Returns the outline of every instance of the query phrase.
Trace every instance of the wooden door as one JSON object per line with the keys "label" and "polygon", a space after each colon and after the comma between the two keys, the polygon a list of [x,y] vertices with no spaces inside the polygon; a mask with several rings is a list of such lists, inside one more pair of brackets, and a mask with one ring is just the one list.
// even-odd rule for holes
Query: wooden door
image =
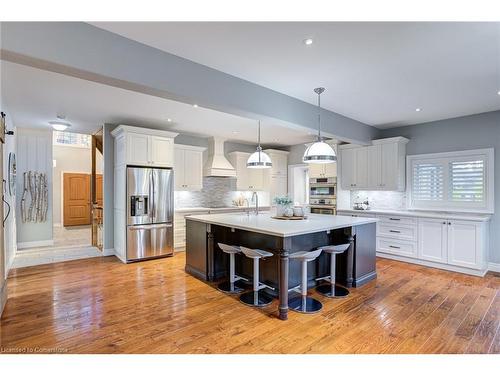
{"label": "wooden door", "polygon": [[63,182],[64,199],[63,200],[63,225],[66,226],[91,225],[91,195],[90,174],[75,173],[64,173]]}
{"label": "wooden door", "polygon": [[97,174],[96,177],[96,195],[95,200],[98,206],[101,207],[103,206],[103,175],[101,174]]}

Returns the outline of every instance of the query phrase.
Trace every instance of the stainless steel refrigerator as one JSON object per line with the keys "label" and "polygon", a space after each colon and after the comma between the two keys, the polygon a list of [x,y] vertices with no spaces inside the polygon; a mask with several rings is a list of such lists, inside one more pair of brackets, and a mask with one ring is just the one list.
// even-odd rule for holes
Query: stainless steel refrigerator
{"label": "stainless steel refrigerator", "polygon": [[173,170],[160,168],[127,167],[127,250],[126,254],[128,262],[173,255]]}

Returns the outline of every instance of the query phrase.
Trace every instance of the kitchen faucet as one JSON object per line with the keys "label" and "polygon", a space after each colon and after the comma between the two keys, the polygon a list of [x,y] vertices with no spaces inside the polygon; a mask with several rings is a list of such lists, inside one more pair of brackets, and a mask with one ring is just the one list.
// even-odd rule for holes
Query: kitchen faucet
{"label": "kitchen faucet", "polygon": [[255,215],[258,215],[259,213],[258,195],[256,191],[254,191],[252,194],[252,199],[251,197],[252,204],[255,200]]}

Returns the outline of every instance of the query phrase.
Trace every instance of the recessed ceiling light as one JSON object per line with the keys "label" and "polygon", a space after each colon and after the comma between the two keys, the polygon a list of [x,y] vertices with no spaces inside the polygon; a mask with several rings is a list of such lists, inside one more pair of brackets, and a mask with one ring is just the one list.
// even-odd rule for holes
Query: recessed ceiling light
{"label": "recessed ceiling light", "polygon": [[197,104],[193,104],[193,107],[197,108],[199,106]]}
{"label": "recessed ceiling light", "polygon": [[415,111],[417,112],[419,112],[423,109],[419,108],[416,108]]}
{"label": "recessed ceiling light", "polygon": [[172,122],[172,119],[171,118],[167,118],[167,122]]}
{"label": "recessed ceiling light", "polygon": [[233,134],[239,134],[239,132],[237,131],[232,131]]}
{"label": "recessed ceiling light", "polygon": [[303,42],[305,45],[309,45],[313,44],[313,39],[309,38],[305,39],[304,38]]}
{"label": "recessed ceiling light", "polygon": [[500,95],[500,90],[496,93],[499,95]]}

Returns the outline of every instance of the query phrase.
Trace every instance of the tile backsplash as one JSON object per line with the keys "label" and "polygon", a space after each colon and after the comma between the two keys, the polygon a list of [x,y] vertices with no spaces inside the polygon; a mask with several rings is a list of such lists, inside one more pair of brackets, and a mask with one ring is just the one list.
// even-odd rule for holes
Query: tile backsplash
{"label": "tile backsplash", "polygon": [[369,203],[371,209],[398,210],[407,210],[406,199],[406,192],[386,191],[351,191],[350,195],[351,203],[352,208],[355,202],[362,202],[368,199]]}
{"label": "tile backsplash", "polygon": [[[233,200],[237,198],[242,194],[246,198],[251,199],[252,192],[248,191],[236,191],[236,179],[227,177],[203,177],[203,189],[200,191],[175,191],[174,194],[175,207],[178,208],[201,207],[229,207],[233,206]],[[258,192],[260,206],[265,206],[269,205],[269,193],[265,192]]]}

